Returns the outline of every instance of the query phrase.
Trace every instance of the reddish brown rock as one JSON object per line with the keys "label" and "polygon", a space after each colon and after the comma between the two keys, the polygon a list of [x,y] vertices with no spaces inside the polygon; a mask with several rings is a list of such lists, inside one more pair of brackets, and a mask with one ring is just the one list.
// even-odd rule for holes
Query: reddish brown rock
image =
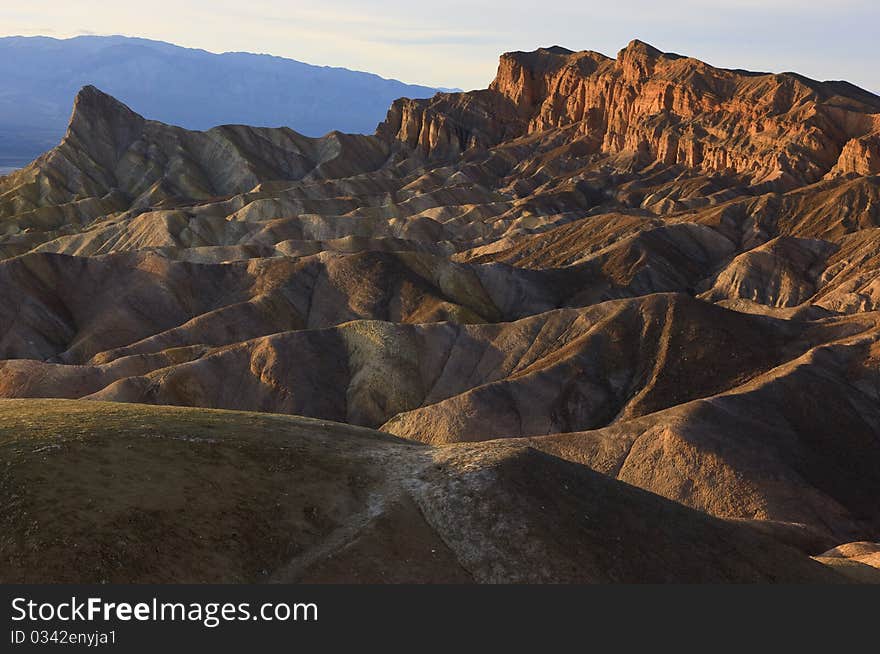
{"label": "reddish brown rock", "polygon": [[880,173],[880,132],[852,139],[846,143],[831,174],[875,175]]}
{"label": "reddish brown rock", "polygon": [[[402,103],[394,107],[381,131],[437,156],[455,155],[469,147],[493,145],[513,135],[533,134],[574,125],[576,134],[597,154],[627,154],[645,163],[677,164],[709,173],[733,172],[746,176],[752,185],[769,184],[778,189],[817,181],[837,164],[841,172],[877,173],[876,141],[861,139],[880,124],[880,102],[876,97],[842,83],[821,83],[793,74],[760,74],[719,69],[694,59],[664,53],[640,41],[632,41],[614,60],[594,52],[572,52],[560,47],[503,54],[491,90]],[[463,115],[462,107],[472,116],[494,114],[494,129],[478,128],[479,120],[469,120],[464,127],[447,117]],[[500,102],[492,92],[509,102]]]}

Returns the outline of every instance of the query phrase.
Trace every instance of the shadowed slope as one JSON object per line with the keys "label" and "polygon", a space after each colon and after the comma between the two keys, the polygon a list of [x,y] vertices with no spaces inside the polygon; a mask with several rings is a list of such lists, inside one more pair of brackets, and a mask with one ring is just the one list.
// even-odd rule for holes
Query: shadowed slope
{"label": "shadowed slope", "polygon": [[330,581],[481,582],[737,581],[835,582],[844,579],[804,555],[746,526],[714,519],[528,448],[483,446],[442,451],[406,444],[376,432],[298,418],[91,403],[7,401],[0,403],[0,452],[6,472],[0,484],[4,508],[0,554],[3,582],[181,582]]}
{"label": "shadowed slope", "polygon": [[0,180],[0,216],[31,212],[34,224],[49,223],[59,215],[51,206],[65,207],[83,222],[127,206],[144,207],[173,202],[200,200],[249,191],[262,181],[278,179],[296,180],[308,176],[344,176],[380,167],[388,153],[382,142],[362,136],[333,133],[319,139],[306,138],[286,128],[277,129],[225,126],[198,133],[146,120],[121,103],[89,85],[78,93],[68,129],[61,144],[22,170]]}

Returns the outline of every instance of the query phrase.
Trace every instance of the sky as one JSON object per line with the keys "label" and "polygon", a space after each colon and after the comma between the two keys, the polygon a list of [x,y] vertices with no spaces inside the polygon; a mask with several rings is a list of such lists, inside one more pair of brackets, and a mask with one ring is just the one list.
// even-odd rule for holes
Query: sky
{"label": "sky", "polygon": [[818,79],[843,79],[880,93],[880,2],[874,0],[671,0],[658,1],[632,0],[555,0],[547,4],[530,0],[439,0],[431,3],[414,0],[246,0],[151,0],[137,3],[114,0],[0,0],[0,35],[42,35],[63,38],[85,34],[118,34],[151,38],[216,52],[245,51],[278,55],[313,64],[339,66],[372,72],[411,83],[468,89],[485,87],[493,78],[499,53],[560,44],[573,50],[592,49],[612,56],[635,37],[666,51],[692,56],[717,66],[776,72],[793,71]]}

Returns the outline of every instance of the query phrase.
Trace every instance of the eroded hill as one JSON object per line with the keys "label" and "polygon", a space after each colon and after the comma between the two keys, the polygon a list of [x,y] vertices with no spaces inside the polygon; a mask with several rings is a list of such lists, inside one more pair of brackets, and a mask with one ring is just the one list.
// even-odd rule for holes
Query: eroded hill
{"label": "eroded hill", "polygon": [[[745,526],[818,555],[841,543],[880,540],[880,162],[880,98],[846,83],[720,69],[634,41],[615,58],[557,48],[502,55],[496,80],[486,90],[395,102],[373,137],[333,133],[315,140],[284,130],[229,126],[195,133],[145,119],[93,87],[80,91],[64,141],[29,167],[0,180],[0,397],[69,398],[292,414],[384,431],[406,440],[384,447],[406,460],[425,456],[513,473],[503,497],[567,494],[538,480],[541,475],[572,476],[619,491],[621,481],[654,494],[635,496]],[[607,572],[605,563],[575,565],[572,551],[554,551],[549,579],[637,579],[638,573]],[[453,499],[458,482],[443,477],[448,526],[496,508]],[[494,579],[476,563],[442,551],[474,580]],[[438,523],[418,537],[451,544],[456,537]],[[396,524],[390,517],[369,543],[386,540]],[[481,548],[491,552],[494,537],[483,534]],[[540,539],[550,523],[528,527]]]}
{"label": "eroded hill", "polygon": [[0,456],[5,473],[0,482],[5,499],[0,557],[0,582],[39,582],[447,582],[842,582],[845,578],[750,525],[719,520],[526,447],[502,444],[436,449],[415,445],[370,430],[294,417],[117,404],[0,400]]}

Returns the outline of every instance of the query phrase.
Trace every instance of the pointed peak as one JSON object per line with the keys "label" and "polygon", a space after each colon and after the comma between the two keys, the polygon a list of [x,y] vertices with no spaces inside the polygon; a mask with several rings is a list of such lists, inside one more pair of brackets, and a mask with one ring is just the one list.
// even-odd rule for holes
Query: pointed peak
{"label": "pointed peak", "polygon": [[618,60],[632,59],[646,61],[656,61],[660,59],[673,60],[684,59],[682,55],[670,52],[665,52],[645,42],[638,39],[632,39],[627,46],[618,53]]}
{"label": "pointed peak", "polygon": [[618,58],[624,58],[628,56],[634,56],[645,57],[655,59],[664,56],[663,52],[651,45],[638,39],[632,39],[624,49],[620,51]]}
{"label": "pointed peak", "polygon": [[126,105],[112,96],[104,92],[92,85],[86,85],[80,89],[76,96],[74,103],[74,108],[78,107],[86,109],[94,108],[98,109],[118,111],[138,115]]}
{"label": "pointed peak", "polygon": [[625,75],[633,79],[643,79],[652,75],[656,67],[663,62],[680,59],[680,55],[664,52],[638,39],[634,39],[622,50],[618,53],[617,64],[623,70]]}
{"label": "pointed peak", "polygon": [[93,96],[96,97],[100,97],[113,98],[110,95],[105,93],[96,87],[92,85],[84,85],[77,94],[77,98],[81,97],[85,98]]}
{"label": "pointed peak", "polygon": [[77,94],[66,134],[63,142],[88,151],[92,159],[111,169],[125,150],[143,131],[146,120],[123,103],[93,86],[89,85],[82,88]]}
{"label": "pointed peak", "polygon": [[661,58],[666,57],[666,53],[659,50],[653,46],[637,39],[634,39],[628,43],[626,47],[617,54],[618,61],[645,61],[654,62]]}
{"label": "pointed peak", "polygon": [[69,127],[74,127],[75,123],[82,121],[92,123],[96,120],[111,120],[115,122],[122,121],[139,123],[145,121],[142,117],[127,106],[112,96],[91,85],[87,85],[81,88],[75,99]]}

